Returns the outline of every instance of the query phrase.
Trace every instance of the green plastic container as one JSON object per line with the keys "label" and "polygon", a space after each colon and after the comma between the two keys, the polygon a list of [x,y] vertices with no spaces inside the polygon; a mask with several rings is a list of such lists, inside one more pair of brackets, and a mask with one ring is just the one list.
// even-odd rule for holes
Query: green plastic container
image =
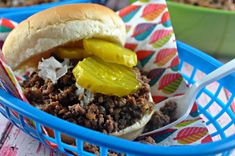
{"label": "green plastic container", "polygon": [[177,39],[182,41],[204,51],[216,56],[225,57],[235,57],[235,11],[229,11],[213,9],[195,6],[188,5],[169,1],[167,2],[175,34]]}

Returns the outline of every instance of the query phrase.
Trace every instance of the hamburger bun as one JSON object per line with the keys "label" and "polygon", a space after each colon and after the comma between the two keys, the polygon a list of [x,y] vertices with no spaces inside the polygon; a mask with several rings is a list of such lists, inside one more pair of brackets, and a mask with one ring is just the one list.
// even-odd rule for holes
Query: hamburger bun
{"label": "hamburger bun", "polygon": [[[6,40],[3,46],[3,53],[5,57],[7,63],[14,69],[15,69],[24,62],[30,59],[32,63],[33,62],[37,62],[41,59],[44,52],[49,52],[53,49],[59,46],[65,45],[71,43],[84,39],[91,38],[100,38],[106,40],[111,41],[120,45],[123,45],[125,41],[126,35],[125,25],[120,17],[114,12],[110,9],[106,7],[96,4],[74,4],[68,5],[60,6],[48,9],[33,15],[19,24],[9,35]],[[32,59],[35,55],[37,57]]]}
{"label": "hamburger bun", "polygon": [[[38,13],[30,17],[18,25],[8,36],[3,46],[3,53],[7,62],[14,70],[23,69],[21,67],[25,65],[29,66],[37,65],[42,58],[47,59],[53,54],[57,52],[56,48],[78,47],[83,48],[82,43],[81,45],[83,39],[93,38],[97,38],[110,41],[119,45],[123,45],[125,41],[126,35],[125,25],[121,18],[114,12],[108,8],[97,4],[72,4],[74,5],[69,5],[54,7]],[[150,93],[147,94],[148,98],[142,96],[139,107],[143,108],[144,112],[139,112],[144,116],[135,123],[113,133],[108,134],[132,140],[142,133],[145,125],[150,119],[153,112],[151,102],[152,102]],[[71,144],[74,142],[74,138],[61,134],[62,141]],[[54,133],[52,129],[48,128],[44,128],[43,132],[54,138]],[[149,92],[146,88],[149,86],[142,80],[137,80],[143,83],[145,88],[144,92],[139,92],[142,94]]]}

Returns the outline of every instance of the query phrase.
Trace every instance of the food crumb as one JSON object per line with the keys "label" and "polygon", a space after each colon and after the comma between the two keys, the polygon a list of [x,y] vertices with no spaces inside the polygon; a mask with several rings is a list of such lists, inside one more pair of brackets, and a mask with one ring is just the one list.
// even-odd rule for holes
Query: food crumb
{"label": "food crumb", "polygon": [[233,0],[173,0],[173,1],[182,3],[189,4],[196,6],[200,6],[209,8],[220,9],[234,11],[235,9],[235,1]]}
{"label": "food crumb", "polygon": [[166,103],[165,106],[161,107],[160,110],[161,111],[156,111],[153,115],[151,119],[147,125],[146,126],[144,131],[145,133],[162,127],[176,120],[176,110],[177,106],[175,101],[170,101]]}
{"label": "food crumb", "polygon": [[152,145],[156,144],[155,140],[150,136],[146,136],[148,137],[144,137],[143,139],[139,140],[139,142],[147,144],[152,144]]}

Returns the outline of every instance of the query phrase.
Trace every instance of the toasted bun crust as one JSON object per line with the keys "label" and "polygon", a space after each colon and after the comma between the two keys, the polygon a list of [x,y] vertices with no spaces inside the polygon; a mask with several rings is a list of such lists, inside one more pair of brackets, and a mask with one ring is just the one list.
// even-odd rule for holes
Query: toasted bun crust
{"label": "toasted bun crust", "polygon": [[70,5],[67,5],[51,8],[33,15],[24,21],[19,24],[9,35],[6,40],[3,46],[3,53],[8,64],[14,69],[22,63],[31,57],[40,54],[56,47],[67,43],[76,41],[87,38],[100,38],[104,39],[123,45],[126,37],[125,25],[119,16],[115,14],[112,10],[106,7],[100,5],[94,4],[74,4]]}

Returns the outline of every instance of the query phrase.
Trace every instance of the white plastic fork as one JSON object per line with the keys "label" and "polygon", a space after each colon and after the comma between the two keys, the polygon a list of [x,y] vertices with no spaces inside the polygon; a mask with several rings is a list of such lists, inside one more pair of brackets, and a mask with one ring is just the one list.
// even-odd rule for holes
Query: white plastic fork
{"label": "white plastic fork", "polygon": [[173,101],[175,101],[177,105],[176,112],[177,112],[176,115],[177,120],[165,126],[143,134],[146,135],[147,135],[170,128],[181,122],[187,118],[190,113],[191,110],[195,101],[197,95],[199,91],[207,85],[228,75],[235,71],[235,59],[233,59],[233,60],[229,62],[218,68],[204,77],[199,81],[195,82],[192,86],[188,88],[184,95],[173,97],[167,99],[155,105],[154,110],[155,111],[159,110],[160,108],[164,106],[166,102]]}

